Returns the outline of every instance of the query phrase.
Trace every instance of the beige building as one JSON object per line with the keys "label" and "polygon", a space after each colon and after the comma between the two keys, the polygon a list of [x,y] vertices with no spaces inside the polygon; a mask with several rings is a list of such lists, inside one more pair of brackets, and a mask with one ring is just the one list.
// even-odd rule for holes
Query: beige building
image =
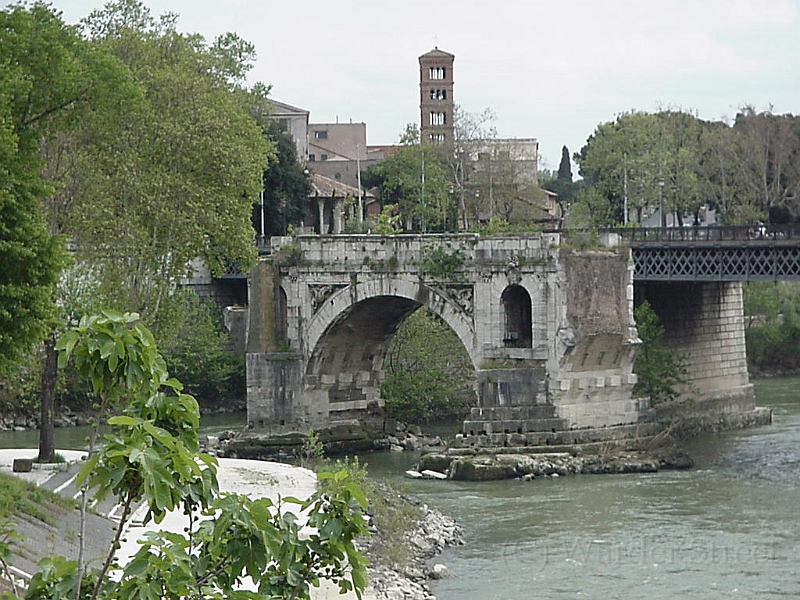
{"label": "beige building", "polygon": [[308,125],[309,150],[308,161],[308,167],[310,171],[349,186],[358,187],[359,183],[359,170],[363,170],[376,161],[368,156],[366,123],[313,123]]}
{"label": "beige building", "polygon": [[289,133],[295,141],[298,161],[302,163],[307,161],[309,152],[308,147],[308,132],[310,111],[270,99],[269,102],[272,108],[270,115],[271,119],[278,121],[281,129]]}

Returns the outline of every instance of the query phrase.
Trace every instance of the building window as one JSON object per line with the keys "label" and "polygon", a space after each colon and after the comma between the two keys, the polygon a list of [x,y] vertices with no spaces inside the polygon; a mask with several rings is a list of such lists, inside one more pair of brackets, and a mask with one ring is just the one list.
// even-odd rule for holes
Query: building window
{"label": "building window", "polygon": [[429,78],[433,80],[439,80],[445,78],[445,67],[431,67],[429,70]]}
{"label": "building window", "polygon": [[328,159],[328,155],[326,154],[321,154],[320,156],[320,160],[323,161],[329,160]]}
{"label": "building window", "polygon": [[430,136],[430,140],[432,143],[439,144],[443,144],[445,141],[445,134],[439,133],[437,134],[431,134]]}
{"label": "building window", "polygon": [[445,113],[443,112],[430,112],[430,125],[446,125]]}
{"label": "building window", "polygon": [[315,154],[309,154],[308,160],[310,161],[308,162],[315,162],[316,160]]}
{"label": "building window", "polygon": [[326,139],[328,138],[328,134],[327,130],[319,130],[321,131],[314,131],[315,139]]}
{"label": "building window", "polygon": [[430,100],[446,100],[446,90],[430,89]]}

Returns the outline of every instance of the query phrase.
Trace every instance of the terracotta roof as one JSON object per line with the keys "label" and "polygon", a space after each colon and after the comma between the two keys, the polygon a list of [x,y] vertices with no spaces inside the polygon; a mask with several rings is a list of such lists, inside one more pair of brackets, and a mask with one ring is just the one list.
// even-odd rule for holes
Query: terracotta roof
{"label": "terracotta roof", "polygon": [[347,185],[338,181],[315,173],[311,173],[312,195],[318,196],[333,197],[333,196],[340,197],[350,196],[354,197],[358,197],[358,188]]}
{"label": "terracotta roof", "polygon": [[446,52],[441,50],[437,46],[432,50],[420,56],[419,58],[435,56],[438,57],[442,57],[455,58],[455,55]]}

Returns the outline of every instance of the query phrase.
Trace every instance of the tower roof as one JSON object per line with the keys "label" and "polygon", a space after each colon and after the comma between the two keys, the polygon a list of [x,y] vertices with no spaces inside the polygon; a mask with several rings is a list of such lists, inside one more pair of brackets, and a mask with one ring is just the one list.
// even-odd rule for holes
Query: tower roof
{"label": "tower roof", "polygon": [[437,57],[455,58],[454,55],[439,49],[438,46],[432,50],[424,54],[419,57],[420,59],[424,58]]}

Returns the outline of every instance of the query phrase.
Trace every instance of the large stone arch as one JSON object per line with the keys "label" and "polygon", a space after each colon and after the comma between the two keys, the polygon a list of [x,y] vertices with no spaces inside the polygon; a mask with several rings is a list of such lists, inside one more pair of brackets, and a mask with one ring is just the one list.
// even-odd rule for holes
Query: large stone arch
{"label": "large stone arch", "polygon": [[412,312],[423,305],[443,319],[458,337],[467,351],[473,364],[477,369],[480,359],[480,348],[476,341],[473,317],[473,307],[472,286],[465,285],[433,286],[420,281],[382,278],[347,286],[331,295],[318,309],[305,328],[304,344],[310,364],[317,351],[317,347],[323,337],[330,334],[336,326],[352,315],[354,307],[367,300],[380,299],[388,306],[398,298],[411,303],[403,309],[395,307],[399,312],[400,320],[397,325]]}
{"label": "large stone arch", "polygon": [[316,426],[361,415],[363,411],[381,405],[380,388],[383,379],[383,362],[394,334],[409,315],[424,306],[442,318],[460,339],[475,366],[477,347],[472,319],[471,286],[451,288],[434,288],[421,282],[382,278],[344,287],[337,291],[318,306],[313,317],[304,329],[304,349],[305,359],[302,392],[303,401],[308,408],[309,420]]}

